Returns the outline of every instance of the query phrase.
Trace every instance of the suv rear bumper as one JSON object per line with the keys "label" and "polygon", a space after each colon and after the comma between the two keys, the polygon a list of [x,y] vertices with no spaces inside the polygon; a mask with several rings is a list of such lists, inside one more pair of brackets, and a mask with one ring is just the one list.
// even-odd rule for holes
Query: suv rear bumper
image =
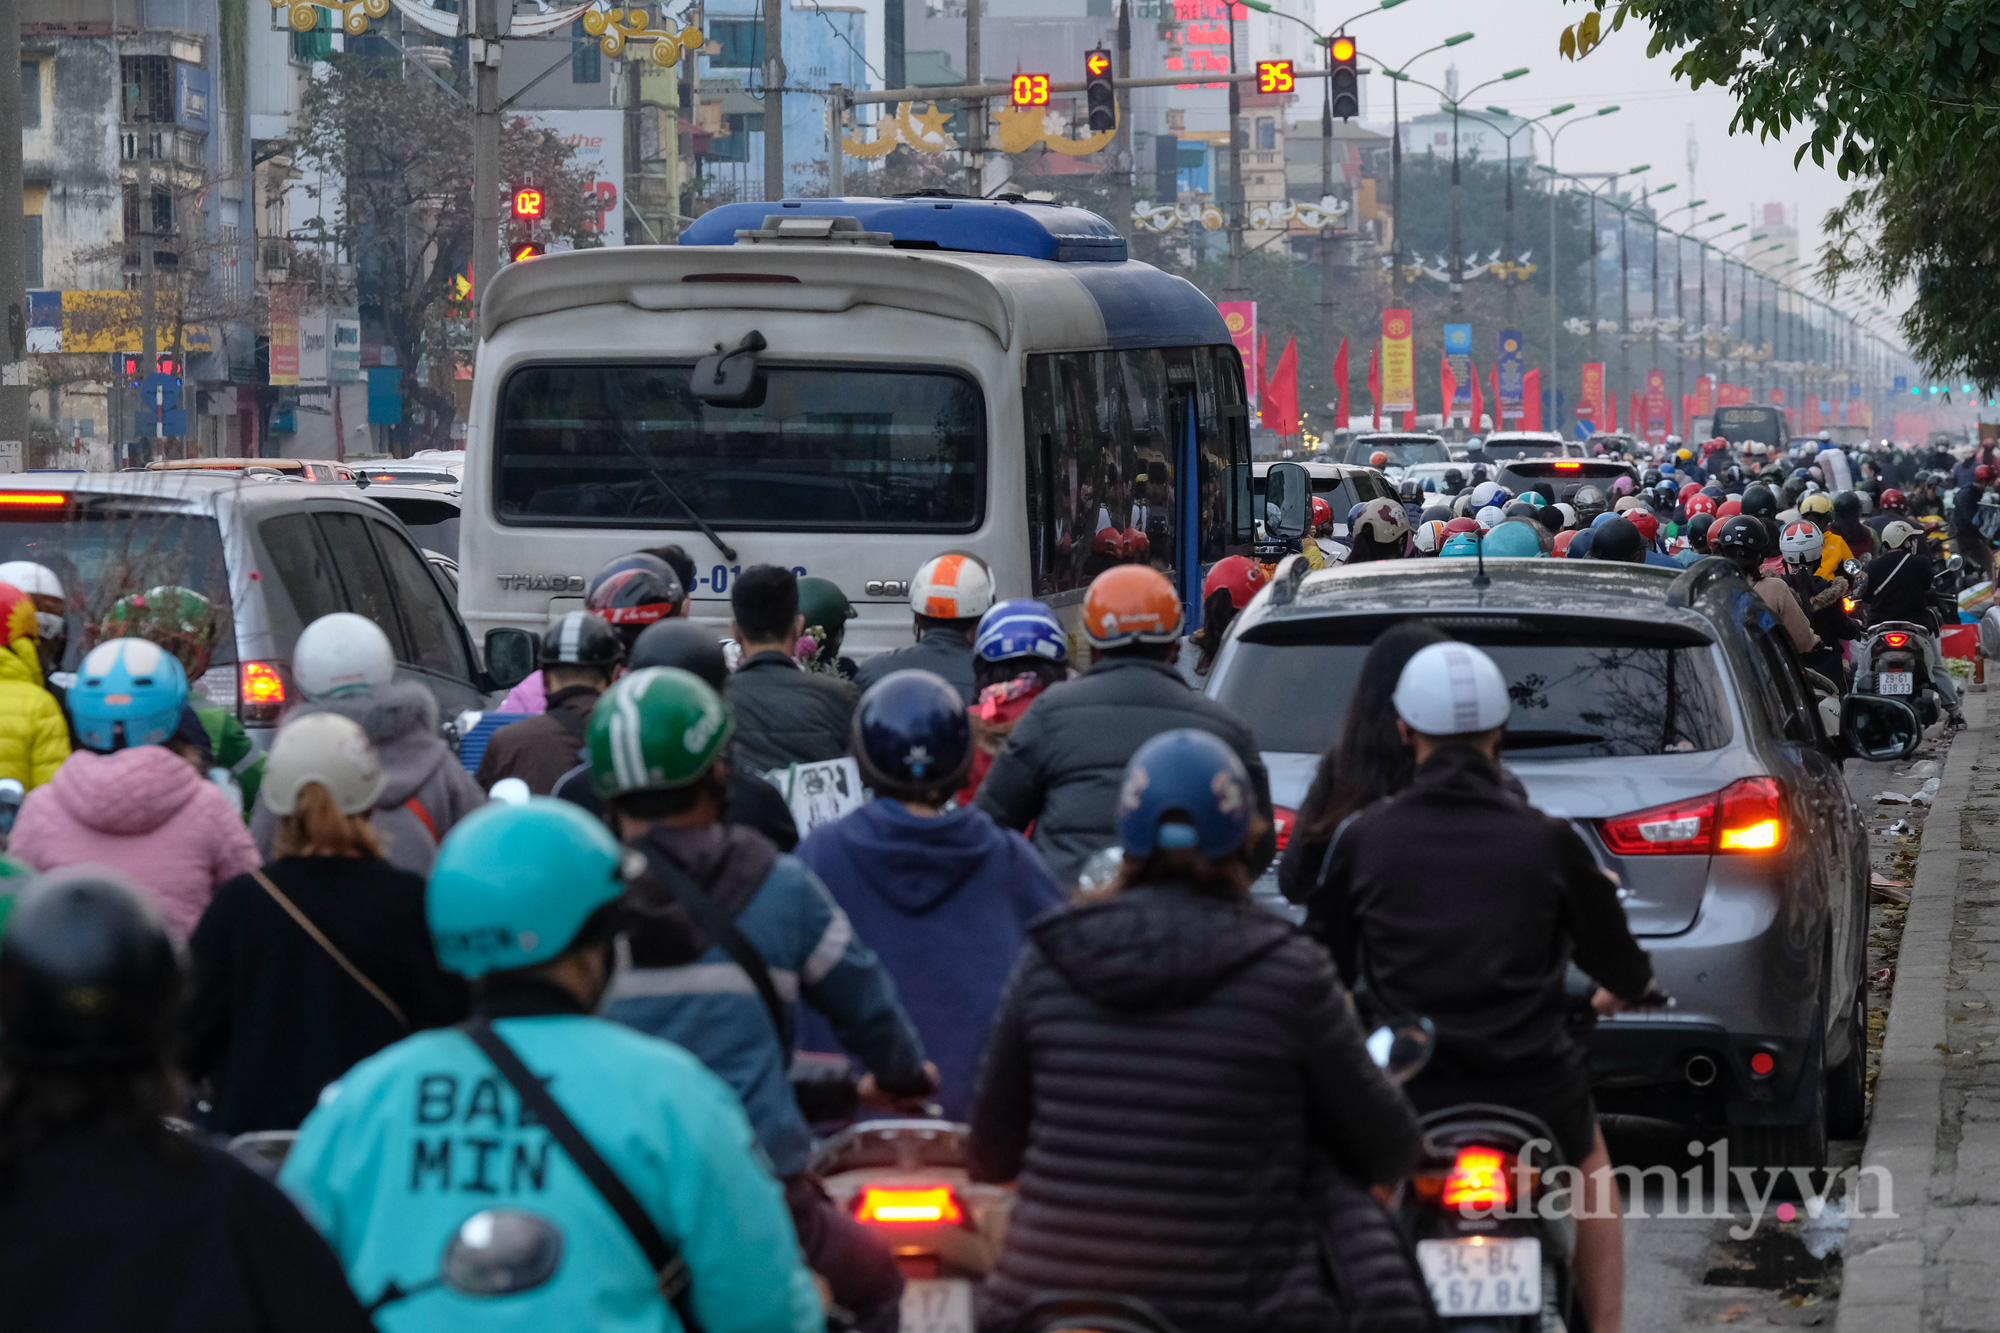
{"label": "suv rear bumper", "polygon": [[[1821,1042],[1816,1031],[1804,1036],[1736,1033],[1708,1023],[1623,1021],[1599,1025],[1585,1038],[1595,1099],[1600,1111],[1700,1123],[1791,1125],[1804,1123],[1812,1114],[1821,1068]],[[1760,1053],[1772,1057],[1771,1073],[1759,1075],[1751,1063]]]}

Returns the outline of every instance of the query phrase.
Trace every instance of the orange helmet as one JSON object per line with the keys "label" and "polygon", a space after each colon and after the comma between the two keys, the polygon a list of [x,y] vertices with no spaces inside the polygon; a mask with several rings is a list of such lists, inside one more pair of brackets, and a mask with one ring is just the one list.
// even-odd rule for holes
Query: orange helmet
{"label": "orange helmet", "polygon": [[1180,603],[1167,577],[1146,565],[1118,565],[1098,575],[1090,585],[1083,603],[1083,628],[1095,648],[1111,648],[1137,643],[1171,643],[1179,638],[1182,620]]}
{"label": "orange helmet", "polygon": [[1389,457],[1386,451],[1378,450],[1371,453],[1369,461],[1370,466],[1380,469],[1388,465]]}

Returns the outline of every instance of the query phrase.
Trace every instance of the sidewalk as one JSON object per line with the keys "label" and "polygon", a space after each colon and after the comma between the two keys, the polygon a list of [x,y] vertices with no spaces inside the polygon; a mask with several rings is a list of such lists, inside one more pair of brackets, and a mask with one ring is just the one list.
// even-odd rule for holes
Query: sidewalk
{"label": "sidewalk", "polygon": [[[2000,1328],[2000,708],[1982,688],[1966,694],[1967,729],[1950,745],[1935,805],[1925,823],[1894,985],[1863,1166],[1887,1171],[1888,1190],[1864,1173],[1857,1217],[1848,1236],[1837,1333],[1956,1333]],[[1896,1216],[1871,1216],[1888,1207]]]}

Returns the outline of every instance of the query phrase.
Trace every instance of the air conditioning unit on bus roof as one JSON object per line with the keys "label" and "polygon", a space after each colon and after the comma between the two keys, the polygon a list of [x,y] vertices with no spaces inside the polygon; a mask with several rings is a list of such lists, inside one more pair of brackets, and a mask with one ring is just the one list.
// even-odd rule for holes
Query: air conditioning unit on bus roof
{"label": "air conditioning unit on bus roof", "polygon": [[864,230],[856,217],[835,215],[802,216],[767,215],[760,228],[734,231],[735,242],[747,244],[832,244],[890,246],[894,238],[890,232]]}

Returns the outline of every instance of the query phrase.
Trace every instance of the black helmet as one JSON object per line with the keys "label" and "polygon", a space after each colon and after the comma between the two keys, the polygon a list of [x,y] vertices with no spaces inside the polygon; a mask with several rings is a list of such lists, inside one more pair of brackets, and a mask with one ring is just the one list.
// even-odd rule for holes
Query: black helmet
{"label": "black helmet", "polygon": [[1508,518],[1520,518],[1533,519],[1539,511],[1539,507],[1524,500],[1516,500],[1508,503],[1503,510],[1503,514]]}
{"label": "black helmet", "polygon": [[1837,520],[1856,520],[1861,516],[1862,508],[1861,496],[1852,491],[1843,491],[1833,497],[1833,517]]}
{"label": "black helmet", "polygon": [[1644,487],[1649,488],[1657,486],[1662,478],[1662,472],[1657,468],[1648,468],[1642,473],[1641,482]]}
{"label": "black helmet", "polygon": [[1431,504],[1424,508],[1419,517],[1419,523],[1425,523],[1433,521],[1450,522],[1455,516],[1451,506],[1447,504]]}
{"label": "black helmet", "polygon": [[1709,551],[1708,535],[1715,522],[1714,514],[1705,512],[1693,516],[1688,522],[1686,535],[1694,549],[1705,554]]}
{"label": "black helmet", "polygon": [[624,646],[619,636],[602,617],[587,611],[573,611],[551,618],[540,644],[539,663],[542,667],[558,666],[615,667],[624,656]]}
{"label": "black helmet", "polygon": [[1606,510],[1607,502],[1603,491],[1593,485],[1584,484],[1576,489],[1569,502],[1577,512],[1580,527],[1589,527],[1592,521]]}
{"label": "black helmet", "polygon": [[1768,533],[1763,521],[1746,513],[1731,516],[1709,529],[1707,536],[1709,549],[1714,554],[1762,563],[1768,543]]}
{"label": "black helmet", "polygon": [[1740,504],[1742,513],[1761,518],[1774,518],[1779,509],[1776,496],[1769,487],[1760,482],[1751,485],[1743,492]]}
{"label": "black helmet", "polygon": [[691,672],[719,693],[724,690],[728,675],[724,654],[717,640],[705,629],[685,619],[671,619],[650,624],[638,635],[630,650],[628,666],[633,671],[648,667],[675,667]]}
{"label": "black helmet", "polygon": [[1591,559],[1630,563],[1643,563],[1646,545],[1637,527],[1625,518],[1615,517],[1594,528],[1587,554]]}
{"label": "black helmet", "polygon": [[642,551],[619,557],[606,564],[592,578],[586,590],[585,608],[605,618],[628,644],[647,624],[673,616],[686,594],[672,568],[663,560]]}
{"label": "black helmet", "polygon": [[959,692],[941,677],[928,671],[908,669],[890,673],[866,691],[855,707],[850,742],[865,781],[877,791],[892,796],[958,789],[970,768],[974,754],[968,712]]}
{"label": "black helmet", "polygon": [[103,872],[78,871],[47,875],[28,886],[0,938],[0,1053],[16,1069],[67,1069],[153,1065],[165,1061],[177,1026],[181,979],[173,945],[157,911],[139,893]]}
{"label": "black helmet", "polygon": [[1719,504],[1726,498],[1726,492],[1718,482],[1712,481],[1703,487],[1700,493],[1707,496]]}
{"label": "black helmet", "polygon": [[1455,494],[1466,486],[1465,474],[1459,468],[1448,468],[1444,474],[1443,482],[1446,493]]}
{"label": "black helmet", "polygon": [[1399,499],[1406,503],[1412,503],[1421,501],[1423,494],[1421,483],[1416,478],[1406,477],[1400,483],[1398,489]]}

